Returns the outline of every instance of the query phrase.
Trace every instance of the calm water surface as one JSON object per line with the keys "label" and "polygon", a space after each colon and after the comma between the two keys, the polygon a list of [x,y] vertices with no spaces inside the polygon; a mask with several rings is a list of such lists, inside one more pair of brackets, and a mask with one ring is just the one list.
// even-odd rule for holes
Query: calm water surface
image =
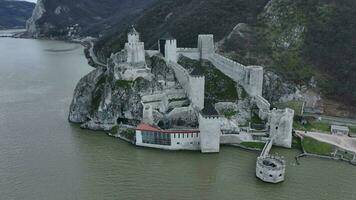
{"label": "calm water surface", "polygon": [[293,199],[314,200],[356,199],[356,167],[340,162],[309,158],[303,158],[300,165],[296,165],[294,157],[298,152],[293,150],[273,149],[288,160],[287,179],[284,183],[276,185],[266,184],[255,178],[255,160],[258,153],[224,146],[219,154],[207,155],[191,152],[169,152],[135,147],[119,140],[111,138],[102,133],[83,130],[67,122],[67,115],[74,88],[79,79],[92,69],[87,65],[80,45],[61,42],[4,38],[0,38],[0,199],[28,199],[32,200],[49,199],[61,200],[69,199],[233,199],[260,200],[264,199],[279,200]]}

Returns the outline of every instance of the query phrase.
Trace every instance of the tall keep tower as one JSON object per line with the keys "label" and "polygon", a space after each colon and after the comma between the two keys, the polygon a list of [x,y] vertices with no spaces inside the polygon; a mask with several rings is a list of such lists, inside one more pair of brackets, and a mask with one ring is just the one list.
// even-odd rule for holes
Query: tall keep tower
{"label": "tall keep tower", "polygon": [[220,121],[219,116],[213,105],[209,102],[208,102],[204,108],[199,114],[199,120],[200,140],[201,152],[206,153],[215,153],[219,152],[220,148],[220,134],[221,136]]}
{"label": "tall keep tower", "polygon": [[160,52],[164,57],[167,62],[177,62],[177,41],[169,34],[167,33],[159,39],[159,44],[158,42]]}
{"label": "tall keep tower", "polygon": [[128,34],[128,41],[125,45],[125,49],[127,52],[127,62],[133,64],[141,63],[145,63],[145,56],[144,43],[142,42],[140,42],[140,38],[139,33],[135,30],[134,26],[132,26]]}

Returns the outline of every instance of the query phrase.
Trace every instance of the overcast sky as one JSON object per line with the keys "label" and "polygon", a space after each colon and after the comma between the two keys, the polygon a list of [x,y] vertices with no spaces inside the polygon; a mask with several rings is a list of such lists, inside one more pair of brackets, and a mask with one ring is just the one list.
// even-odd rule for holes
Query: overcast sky
{"label": "overcast sky", "polygon": [[24,0],[27,1],[36,3],[38,1],[36,0]]}

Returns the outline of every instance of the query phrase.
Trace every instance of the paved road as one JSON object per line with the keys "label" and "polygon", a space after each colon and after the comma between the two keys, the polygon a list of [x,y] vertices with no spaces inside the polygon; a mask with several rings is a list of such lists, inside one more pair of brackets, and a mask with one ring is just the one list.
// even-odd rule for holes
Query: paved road
{"label": "paved road", "polygon": [[331,124],[340,125],[352,126],[356,126],[356,119],[348,118],[336,117],[332,116],[328,116],[315,114],[311,114],[305,113],[304,116],[310,116],[318,118],[320,118],[322,122],[331,123]]}

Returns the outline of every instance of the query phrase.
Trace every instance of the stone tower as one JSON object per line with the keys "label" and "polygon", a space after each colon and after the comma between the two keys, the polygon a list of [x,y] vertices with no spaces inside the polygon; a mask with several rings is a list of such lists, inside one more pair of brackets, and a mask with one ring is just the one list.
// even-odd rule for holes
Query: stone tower
{"label": "stone tower", "polygon": [[198,110],[202,110],[204,108],[205,88],[205,77],[203,73],[197,68],[196,68],[190,73],[189,78],[189,87],[190,85],[189,95],[191,99],[190,99],[194,107],[198,109]]}
{"label": "stone tower", "polygon": [[248,66],[246,67],[245,78],[245,83],[243,84],[245,87],[246,92],[251,96],[253,97],[258,96],[262,96],[263,84],[263,76],[264,72],[263,67],[259,66]]}
{"label": "stone tower", "polygon": [[217,112],[211,103],[210,105],[206,106],[199,114],[199,120],[200,140],[201,152],[204,153],[215,153],[219,152],[220,148],[220,137],[221,133],[220,124],[220,120]]}
{"label": "stone tower", "polygon": [[199,35],[198,38],[198,47],[200,54],[200,58],[203,59],[207,59],[212,55],[215,53],[214,36],[212,35]]}
{"label": "stone tower", "polygon": [[270,131],[269,129],[270,137],[273,138],[273,144],[279,146],[289,148],[291,148],[292,142],[292,132],[293,126],[294,110],[288,108],[286,109],[273,109],[270,114],[269,119]]}
{"label": "stone tower", "polygon": [[169,61],[176,63],[177,61],[177,41],[169,34],[167,33],[161,37],[158,44],[160,53],[163,55],[166,61],[167,62],[171,62]]}
{"label": "stone tower", "polygon": [[142,42],[140,42],[140,36],[133,26],[132,26],[128,34],[128,41],[125,45],[125,49],[127,52],[127,62],[132,64],[145,63],[145,56],[144,43]]}

